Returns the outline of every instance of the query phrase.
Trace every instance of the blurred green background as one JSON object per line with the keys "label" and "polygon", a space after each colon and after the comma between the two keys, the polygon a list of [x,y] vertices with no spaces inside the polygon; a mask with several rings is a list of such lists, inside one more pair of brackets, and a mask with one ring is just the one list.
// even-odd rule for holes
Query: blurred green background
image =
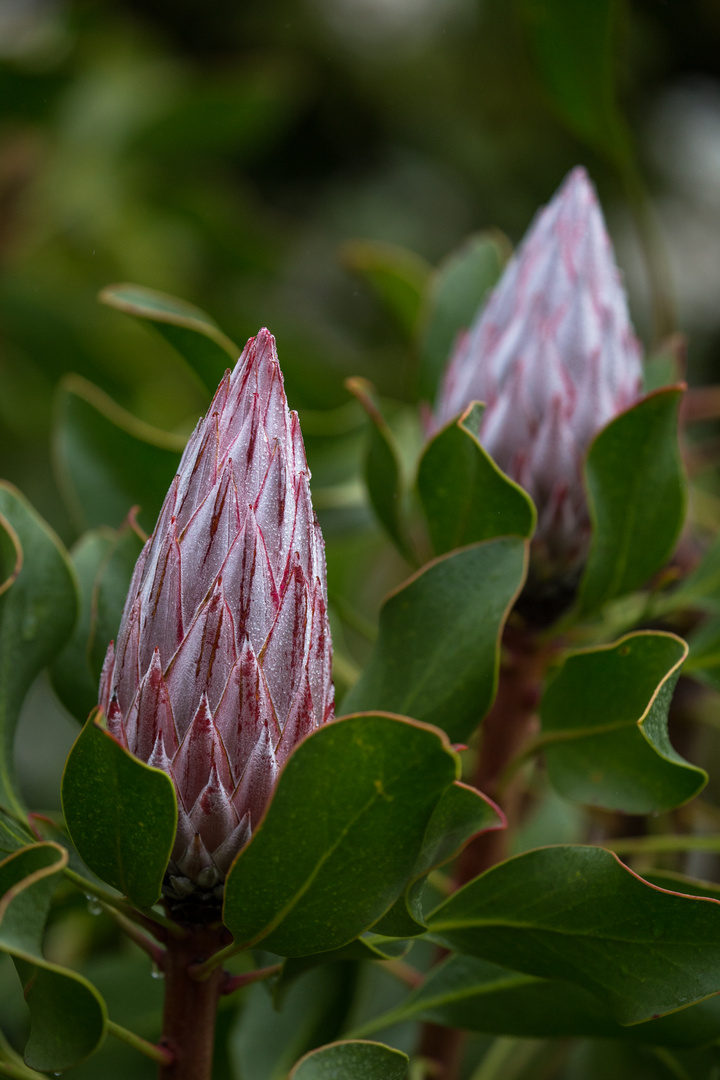
{"label": "blurred green background", "polygon": [[[361,475],[366,416],[342,384],[352,374],[372,380],[408,460],[420,436],[414,397],[419,352],[418,296],[432,273],[472,232],[498,228],[515,244],[570,168],[583,162],[596,182],[627,284],[635,324],[649,349],[673,325],[688,335],[690,382],[720,382],[720,4],[715,0],[126,0],[0,0],[0,475],[18,485],[70,547],[88,527],[118,526],[132,500],[143,503],[139,520],[148,530],[184,439],[210,401],[208,391],[188,364],[151,327],[97,302],[97,292],[112,282],[130,281],[183,297],[207,311],[239,346],[265,324],[275,333],[290,405],[299,410],[313,477],[313,495],[326,539],[338,687],[343,690],[367,654],[381,596],[409,573],[368,509]],[[57,809],[61,768],[78,727],[41,678],[26,703],[18,744],[19,770],[29,805]],[[117,1019],[153,1035],[160,991],[136,956],[110,956],[117,937],[96,918],[100,960],[86,969],[107,995]],[[666,259],[670,286],[663,325],[659,328],[637,226],[638,176],[649,193],[644,207],[660,234],[657,270]],[[518,839],[517,847],[583,838],[583,820],[572,805],[552,796]],[[80,964],[92,945],[83,899],[67,898],[49,947],[56,959]],[[352,243],[357,240],[390,243],[405,283],[387,306],[367,265],[374,249]],[[266,1032],[269,1004],[258,992],[217,1073],[230,1076],[230,1058],[258,1052],[256,1032]],[[114,1048],[72,1075],[111,1077],[154,1073]],[[694,513],[709,532],[720,524],[715,446]],[[20,1032],[25,1015],[13,972],[0,969],[4,1025]],[[549,7],[580,16],[578,39],[541,38]],[[307,1046],[336,1033],[312,1028]],[[688,869],[701,875],[708,869],[698,858]],[[232,1022],[229,1008],[222,1019],[223,1039]],[[123,1000],[126,977],[136,989]]]}
{"label": "blurred green background", "polygon": [[[178,353],[147,324],[96,302],[99,289],[126,280],[181,296],[205,309],[240,346],[264,324],[276,334],[290,405],[299,410],[313,477],[313,496],[326,538],[338,688],[342,692],[367,654],[380,597],[409,572],[367,507],[362,477],[366,416],[342,384],[352,374],[373,380],[408,460],[421,437],[413,400],[419,345],[418,293],[433,287],[431,272],[475,231],[499,228],[514,244],[572,166],[584,163],[597,185],[628,286],[636,327],[648,343],[675,324],[690,336],[690,379],[712,383],[720,370],[720,7],[715,0],[281,0],[175,0],[0,0],[0,474],[19,486],[69,546],[90,526],[118,526],[131,502],[141,502],[140,523],[149,531],[184,438],[209,403],[208,390]],[[41,681],[28,701],[18,744],[20,773],[30,804],[57,807],[60,769],[76,727]],[[658,327],[632,204],[643,176],[672,282],[664,326]],[[404,282],[391,305],[382,302],[360,240],[392,244]]]}
{"label": "blurred green background", "polygon": [[[515,242],[573,164],[585,162],[598,186],[630,290],[633,313],[641,333],[650,333],[646,278],[621,183],[608,157],[577,138],[553,103],[534,62],[530,31],[544,4],[502,0],[181,0],[102,0],[0,0],[0,473],[22,488],[68,543],[78,529],[58,493],[50,458],[53,404],[62,374],[75,371],[107,392],[134,415],[167,431],[186,433],[208,401],[203,389],[171,349],[149,330],[95,302],[98,290],[112,281],[135,281],[199,303],[240,345],[263,324],[275,332],[291,406],[309,412],[304,424],[318,487],[344,482],[355,447],[324,455],[314,433],[342,427],[350,443],[359,413],[334,413],[324,425],[315,414],[350,401],[341,383],[348,374],[367,375],[389,398],[407,398],[412,355],[402,330],[343,259],[343,244],[354,237],[400,243],[434,265],[474,230],[498,226]],[[703,382],[717,371],[720,327],[720,9],[715,0],[636,0],[617,8],[617,89],[664,234],[683,329],[691,335],[691,373]],[[591,19],[603,0],[578,0]]]}

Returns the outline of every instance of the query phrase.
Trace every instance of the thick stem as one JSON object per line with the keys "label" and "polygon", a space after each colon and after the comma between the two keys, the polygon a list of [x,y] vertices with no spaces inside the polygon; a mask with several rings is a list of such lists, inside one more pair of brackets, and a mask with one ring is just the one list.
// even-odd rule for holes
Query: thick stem
{"label": "thick stem", "polygon": [[[520,784],[512,783],[501,789],[501,780],[508,764],[520,751],[534,727],[542,677],[550,654],[540,648],[532,635],[520,635],[508,631],[504,642],[506,654],[501,667],[498,691],[494,705],[483,722],[481,748],[473,784],[496,801],[500,801],[511,825],[517,817],[522,793]],[[454,1080],[460,1069],[465,1034],[455,1029],[426,1022],[419,1049],[420,1056],[431,1060],[436,1066],[438,1080]],[[507,856],[507,830],[494,830],[478,837],[462,853],[456,867],[456,887],[462,886]]]}
{"label": "thick stem", "polygon": [[[473,785],[501,804],[511,827],[518,816],[523,786],[517,780],[503,785],[508,763],[519,754],[534,730],[543,675],[551,654],[538,646],[533,636],[507,634],[506,655],[502,663],[496,700],[482,725],[481,748]],[[510,829],[487,832],[469,844],[458,861],[455,881],[459,887],[507,857],[508,836]]]}
{"label": "thick stem", "polygon": [[160,1066],[158,1080],[211,1080],[214,1037],[217,1010],[225,975],[221,968],[212,971],[204,981],[199,981],[191,976],[189,969],[218,951],[226,941],[216,929],[200,928],[193,931],[186,939],[169,941],[164,961],[165,989],[165,1005],[161,1044],[174,1055],[172,1063]]}

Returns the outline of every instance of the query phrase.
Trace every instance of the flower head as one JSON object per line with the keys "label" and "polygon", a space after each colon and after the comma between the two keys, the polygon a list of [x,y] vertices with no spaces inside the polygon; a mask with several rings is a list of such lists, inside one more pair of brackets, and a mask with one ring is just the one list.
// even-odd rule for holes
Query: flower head
{"label": "flower head", "polygon": [[637,398],[641,388],[641,349],[630,323],[627,301],[595,191],[583,167],[571,172],[550,203],[539,212],[474,326],[459,341],[447,369],[436,411],[436,419],[443,425],[475,399],[487,403],[480,434],[481,442],[500,467],[532,496],[538,510],[538,523],[534,543],[534,567],[544,577],[576,575],[585,557],[589,535],[589,521],[582,479],[583,456],[595,434]]}
{"label": "flower head", "polygon": [[263,813],[284,760],[302,737],[334,716],[323,539],[311,505],[308,470],[297,414],[289,412],[273,336],[263,329],[246,346],[232,374],[227,371],[207,413],[190,438],[152,534],[137,561],[115,646],[109,647],[101,679],[100,700],[110,732],[135,756],[171,775],[177,792],[180,819],[164,892],[171,902],[218,899],[226,871]]}

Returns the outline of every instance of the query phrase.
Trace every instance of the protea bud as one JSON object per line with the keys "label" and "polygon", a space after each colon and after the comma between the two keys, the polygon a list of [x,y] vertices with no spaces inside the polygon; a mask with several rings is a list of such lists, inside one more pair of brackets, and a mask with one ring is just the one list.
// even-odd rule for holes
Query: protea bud
{"label": "protea bud", "polygon": [[504,472],[521,484],[534,500],[539,514],[531,564],[536,579],[571,582],[583,564],[589,537],[588,513],[582,480],[583,457],[595,433],[638,397],[641,384],[641,349],[630,322],[627,301],[595,191],[583,167],[571,172],[550,203],[539,212],[474,326],[458,342],[446,372],[436,412],[437,421],[444,424],[475,399],[487,403],[480,434],[481,442]]}
{"label": "protea bud", "polygon": [[308,470],[297,414],[289,412],[273,336],[263,329],[246,346],[232,374],[226,371],[208,412],[191,437],[152,534],[137,561],[115,647],[109,647],[101,679],[100,700],[109,730],[133,755],[171,775],[178,795],[179,827],[165,886],[166,899],[176,907],[187,897],[186,910],[216,909],[224,877],[236,853],[249,837],[270,798],[279,769],[299,739],[334,716],[323,539],[311,505]]}

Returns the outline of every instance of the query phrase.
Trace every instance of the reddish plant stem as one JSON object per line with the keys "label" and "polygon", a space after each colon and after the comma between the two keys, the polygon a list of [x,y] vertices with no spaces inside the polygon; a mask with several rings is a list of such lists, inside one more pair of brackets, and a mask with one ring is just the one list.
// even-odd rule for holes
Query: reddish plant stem
{"label": "reddish plant stem", "polygon": [[500,793],[500,783],[509,762],[515,758],[535,731],[543,677],[553,650],[540,648],[532,635],[506,632],[505,646],[496,699],[482,726],[480,752],[473,782],[474,786],[502,805],[510,827],[485,833],[475,839],[460,856],[456,869],[456,886],[460,887],[507,857],[508,838],[518,817],[522,795],[522,780],[519,775]]}
{"label": "reddish plant stem", "polygon": [[163,967],[165,978],[165,1000],[162,1038],[160,1044],[173,1054],[173,1062],[159,1067],[159,1080],[211,1080],[214,1038],[217,1009],[225,978],[222,968],[214,969],[205,980],[199,981],[191,976],[189,969],[215,953],[227,943],[226,932],[208,928],[197,928],[185,939],[168,941]]}
{"label": "reddish plant stem", "polygon": [[[480,750],[473,785],[498,802],[500,781],[507,765],[519,752],[534,730],[542,680],[551,652],[540,649],[532,635],[511,631],[508,627],[504,641],[505,648],[495,703],[483,722]],[[437,1080],[454,1080],[461,1068],[465,1037],[463,1031],[430,1023],[425,1023],[418,1054],[437,1065]],[[463,851],[456,865],[455,885],[459,888],[507,856],[507,829],[500,829],[485,833],[478,837]],[[502,792],[502,807],[511,826],[517,818],[523,789],[517,779]]]}

